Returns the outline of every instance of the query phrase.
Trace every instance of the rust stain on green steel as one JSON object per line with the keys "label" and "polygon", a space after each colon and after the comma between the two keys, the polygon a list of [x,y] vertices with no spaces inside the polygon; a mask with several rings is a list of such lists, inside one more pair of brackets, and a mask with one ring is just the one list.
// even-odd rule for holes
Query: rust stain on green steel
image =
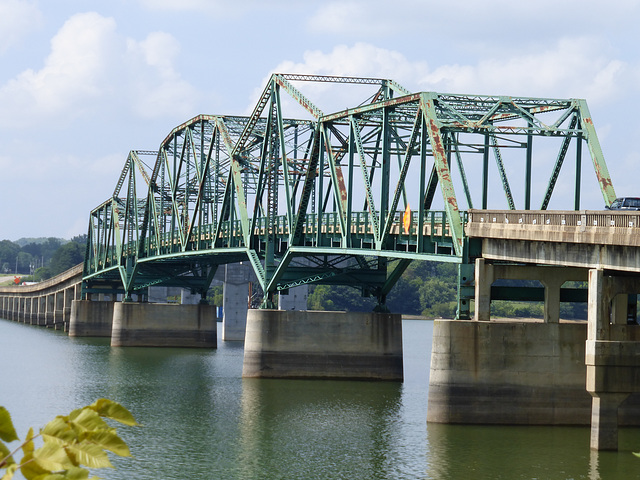
{"label": "rust stain on green steel", "polygon": [[[437,124],[433,118],[427,116],[428,127],[432,134],[434,141],[432,144],[432,148],[439,158],[446,158],[446,153],[443,145],[440,140],[440,130]],[[442,166],[438,166],[438,176],[445,182],[451,182],[451,176],[449,168],[446,165]],[[446,201],[457,210],[457,201],[455,196],[447,196]],[[432,105],[432,101],[429,101],[430,104]]]}
{"label": "rust stain on green steel", "polygon": [[[604,174],[602,170],[601,164],[598,162],[594,162],[595,172],[599,182],[603,188],[607,189],[613,186],[612,181],[608,173]],[[583,122],[587,124],[592,128],[595,128],[592,120],[589,116],[585,118],[583,118]]]}

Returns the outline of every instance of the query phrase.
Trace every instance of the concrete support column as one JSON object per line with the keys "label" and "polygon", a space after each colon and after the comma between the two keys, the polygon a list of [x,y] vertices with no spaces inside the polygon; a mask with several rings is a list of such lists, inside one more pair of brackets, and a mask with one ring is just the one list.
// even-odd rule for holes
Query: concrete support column
{"label": "concrete support column", "polygon": [[493,275],[493,265],[485,264],[485,260],[482,258],[477,258],[475,265],[475,304],[474,321],[490,321],[491,299],[491,286],[494,280]]}
{"label": "concrete support column", "polygon": [[111,337],[112,329],[114,306],[114,302],[82,300],[73,300],[71,304],[70,320],[68,332],[70,337]]}
{"label": "concrete support column", "polygon": [[13,297],[12,310],[12,320],[18,322],[19,320],[19,306],[20,298],[16,296]]}
{"label": "concrete support column", "polygon": [[201,295],[196,293],[192,293],[186,289],[181,289],[180,295],[181,299],[180,303],[183,305],[194,305],[199,304],[201,299]]}
{"label": "concrete support column", "polygon": [[18,320],[23,323],[26,323],[26,297],[18,297]]}
{"label": "concrete support column", "polygon": [[64,330],[68,332],[70,323],[71,311],[72,303],[74,300],[75,293],[75,289],[72,287],[64,289],[63,300],[63,314]]}
{"label": "concrete support column", "polygon": [[30,324],[32,323],[32,311],[31,313],[32,307],[32,297],[27,297],[25,300],[25,308],[24,312],[25,318],[25,323]]}
{"label": "concrete support column", "polygon": [[627,325],[628,294],[617,294],[613,299],[612,304],[611,323],[617,325]]}
{"label": "concrete support column", "polygon": [[56,330],[64,330],[64,290],[56,291],[54,295],[55,300],[54,321],[54,325]]}
{"label": "concrete support column", "polygon": [[595,450],[618,450],[618,408],[630,393],[640,391],[640,378],[637,373],[640,362],[640,342],[631,340],[626,323],[627,294],[640,290],[640,279],[629,277],[606,277],[602,269],[589,270],[588,315],[588,335],[586,343],[585,362],[587,369],[586,384],[587,390],[592,396],[591,437],[591,448]]}
{"label": "concrete support column", "polygon": [[39,297],[38,302],[38,325],[46,325],[47,302],[47,295],[43,295]]}
{"label": "concrete support column", "polygon": [[593,396],[592,403],[591,431],[590,444],[591,448],[595,450],[618,450],[618,410],[620,405],[629,395],[629,393],[601,393]]}
{"label": "concrete support column", "polygon": [[560,316],[560,289],[565,281],[564,278],[545,278],[540,280],[544,287],[544,323],[558,323]]}
{"label": "concrete support column", "polygon": [[609,292],[610,289],[606,280],[602,269],[593,269],[589,271],[588,296],[588,340],[609,340],[609,328],[611,309],[611,296]]}
{"label": "concrete support column", "polygon": [[248,311],[243,368],[243,377],[278,378],[329,378],[403,381],[402,341],[402,326],[401,315],[395,314],[347,312],[320,312],[253,309]]}
{"label": "concrete support column", "polygon": [[248,283],[250,271],[247,265],[237,263],[225,265],[225,279],[223,289],[223,311],[222,334],[222,340],[227,341],[241,341],[245,339],[245,334],[247,318],[249,287]]}
{"label": "concrete support column", "polygon": [[153,346],[217,348],[217,327],[215,307],[210,305],[185,305],[119,302],[113,304],[113,323],[111,339],[111,346]]}
{"label": "concrete support column", "polygon": [[46,294],[46,315],[45,326],[53,326],[55,322],[55,294]]}
{"label": "concrete support column", "polygon": [[303,285],[290,289],[288,294],[279,294],[278,306],[280,310],[307,310],[308,289],[309,290],[308,285]]}

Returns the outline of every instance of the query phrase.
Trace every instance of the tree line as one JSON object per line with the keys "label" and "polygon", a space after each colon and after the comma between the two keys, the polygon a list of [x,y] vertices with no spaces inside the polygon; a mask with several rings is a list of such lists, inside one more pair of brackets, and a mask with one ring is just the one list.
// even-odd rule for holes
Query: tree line
{"label": "tree line", "polygon": [[41,281],[52,277],[82,262],[85,254],[87,239],[87,235],[80,235],[67,240],[52,237],[36,239],[22,239],[16,242],[5,240],[0,241],[0,273],[21,276],[29,276],[32,281]]}
{"label": "tree line", "polygon": [[[387,296],[386,303],[391,312],[433,318],[455,318],[457,303],[457,264],[425,261],[413,261]],[[0,273],[21,275],[23,280],[41,281],[52,277],[84,261],[87,235],[79,235],[68,241],[56,238],[26,239],[16,242],[5,240],[0,241]],[[307,304],[310,310],[356,311],[371,312],[377,304],[374,297],[363,297],[358,289],[350,286],[326,285],[311,285]],[[510,318],[542,318],[544,305],[540,302],[492,301],[492,316]],[[561,303],[561,318],[578,319],[586,318],[586,303]],[[208,295],[215,305],[222,305],[222,286],[211,288]],[[506,283],[513,286],[536,286],[537,282],[510,281]],[[585,287],[576,282],[569,286],[575,288]]]}
{"label": "tree line", "polygon": [[[457,306],[457,287],[458,283],[457,268],[456,264],[425,261],[414,261],[406,270],[388,295],[386,301],[387,306],[391,312],[407,315],[416,315],[431,318],[455,318]],[[347,286],[319,285],[311,287],[307,307],[312,310],[355,311],[370,312],[376,305],[376,298],[362,297],[358,289]],[[544,302],[492,300],[491,313],[493,317],[514,318],[542,318],[544,314]],[[561,319],[586,319],[587,311],[586,303],[566,302],[561,304]],[[502,285],[526,287],[541,287],[540,282],[514,281],[501,280]],[[567,282],[564,287],[577,288],[587,288],[580,282]]]}

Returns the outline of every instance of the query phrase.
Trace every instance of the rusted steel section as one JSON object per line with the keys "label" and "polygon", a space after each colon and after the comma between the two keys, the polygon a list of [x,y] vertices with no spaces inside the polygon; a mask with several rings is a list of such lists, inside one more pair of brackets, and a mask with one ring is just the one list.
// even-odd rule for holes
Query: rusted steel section
{"label": "rusted steel section", "polygon": [[274,82],[284,89],[294,99],[304,108],[310,113],[311,113],[316,120],[323,115],[323,112],[317,107],[307,98],[298,90],[280,75],[276,74],[273,77]]}
{"label": "rusted steel section", "polygon": [[335,156],[332,150],[328,130],[326,124],[323,124],[322,129],[324,140],[325,148],[327,152],[329,165],[334,191],[334,196],[336,196],[342,235],[346,240],[346,214],[348,202],[348,194],[345,186],[344,179],[341,168],[335,163]]}
{"label": "rusted steel section", "polygon": [[425,93],[420,95],[420,101],[424,119],[431,146],[437,173],[440,182],[447,218],[451,229],[451,233],[454,239],[454,244],[456,255],[461,256],[463,249],[463,227],[460,216],[450,170],[447,163],[446,154],[436,113],[434,102],[434,96]]}
{"label": "rusted steel section", "polygon": [[324,122],[330,122],[343,119],[347,119],[351,116],[356,116],[368,113],[373,111],[380,110],[385,107],[390,107],[399,106],[407,104],[415,104],[420,98],[421,94],[417,93],[416,94],[412,94],[401,97],[394,98],[375,103],[364,105],[359,107],[346,109],[335,113],[326,115],[320,119]]}
{"label": "rusted steel section", "polygon": [[215,115],[208,115],[202,114],[196,116],[174,128],[165,138],[160,145],[164,146],[170,143],[173,139],[175,135],[180,133],[188,127],[196,123],[206,120],[212,122],[214,122],[217,116]]}
{"label": "rusted steel section", "polygon": [[595,129],[590,113],[585,100],[578,100],[581,125],[585,135],[594,167],[595,173],[603,195],[606,205],[610,205],[615,200],[616,196],[615,192],[609,172],[605,162],[604,157]]}
{"label": "rusted steel section", "polygon": [[273,87],[273,75],[267,84],[246,125],[238,140],[235,144],[232,153],[232,157],[234,157],[242,152],[246,146],[247,141],[253,132],[265,108],[271,97],[271,91]]}

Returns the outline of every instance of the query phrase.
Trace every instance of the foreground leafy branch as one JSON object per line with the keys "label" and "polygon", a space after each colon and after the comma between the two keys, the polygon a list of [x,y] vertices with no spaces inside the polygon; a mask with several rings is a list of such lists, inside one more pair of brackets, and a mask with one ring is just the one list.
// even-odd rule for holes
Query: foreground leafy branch
{"label": "foreground leafy branch", "polygon": [[[4,474],[0,480],[11,480],[16,472],[20,471],[26,480],[83,480],[89,478],[89,468],[100,468],[113,467],[109,459],[107,450],[119,456],[131,456],[128,446],[117,434],[115,429],[105,422],[104,418],[108,418],[129,426],[138,425],[131,413],[124,407],[117,403],[107,399],[99,399],[95,403],[73,411],[67,416],[58,416],[47,424],[34,436],[33,427],[29,429],[25,441],[12,451],[4,444],[19,440],[9,413],[5,407],[0,406],[0,474],[4,469]],[[23,455],[19,462],[14,460],[14,455],[21,450]],[[33,440],[42,439],[42,445],[37,449]]]}

